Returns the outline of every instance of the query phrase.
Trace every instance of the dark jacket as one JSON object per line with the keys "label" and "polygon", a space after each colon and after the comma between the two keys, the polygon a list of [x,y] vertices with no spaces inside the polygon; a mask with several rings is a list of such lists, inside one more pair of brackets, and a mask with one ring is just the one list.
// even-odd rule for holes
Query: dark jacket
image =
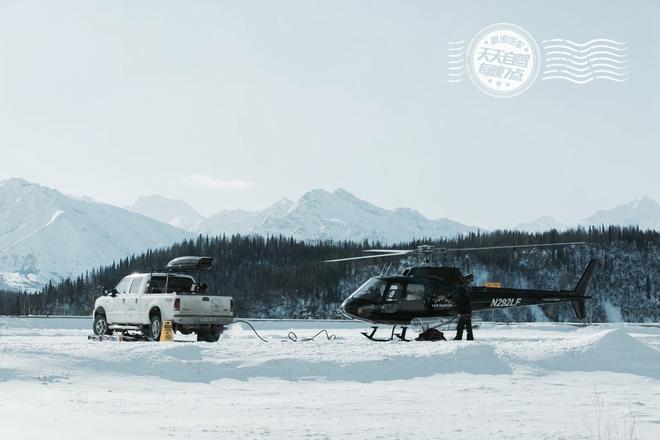
{"label": "dark jacket", "polygon": [[459,289],[457,297],[456,304],[457,310],[459,314],[471,314],[472,310],[471,299],[465,287]]}

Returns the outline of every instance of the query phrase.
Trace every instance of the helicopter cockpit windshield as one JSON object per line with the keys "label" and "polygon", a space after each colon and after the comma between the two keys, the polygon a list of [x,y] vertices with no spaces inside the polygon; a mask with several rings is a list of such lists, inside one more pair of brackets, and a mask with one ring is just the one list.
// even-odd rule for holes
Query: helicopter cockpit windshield
{"label": "helicopter cockpit windshield", "polygon": [[382,298],[385,288],[387,284],[384,280],[377,278],[372,278],[355,291],[352,297],[357,299],[361,299],[370,300],[376,302],[380,302]]}

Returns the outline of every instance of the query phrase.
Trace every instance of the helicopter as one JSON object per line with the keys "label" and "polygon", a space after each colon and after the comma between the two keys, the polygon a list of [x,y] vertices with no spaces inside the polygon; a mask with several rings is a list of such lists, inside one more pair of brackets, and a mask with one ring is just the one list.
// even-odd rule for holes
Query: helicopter
{"label": "helicopter", "polygon": [[[431,262],[433,256],[457,252],[463,252],[581,245],[585,242],[553,243],[461,248],[446,248],[422,245],[414,249],[372,249],[363,251],[372,255],[325,260],[330,263],[379,258],[405,257],[416,254],[421,261],[420,265],[406,268],[400,273],[389,275],[389,268],[378,276],[372,277],[354,291],[340,306],[342,313],[349,318],[374,324],[370,333],[362,332],[371,341],[391,341],[396,337],[407,342],[406,333],[408,327],[426,329],[439,321],[446,320],[431,328],[436,328],[452,321],[458,315],[457,302],[460,295],[468,292],[474,312],[525,306],[571,302],[577,319],[583,320],[585,316],[585,300],[590,298],[586,293],[597,263],[595,259],[590,260],[574,290],[548,290],[511,288],[503,287],[498,283],[487,283],[483,286],[470,286],[474,280],[473,274],[465,274],[457,267],[433,266]],[[389,339],[379,339],[374,336],[380,325],[393,325]],[[401,332],[394,334],[397,326],[401,327]]]}

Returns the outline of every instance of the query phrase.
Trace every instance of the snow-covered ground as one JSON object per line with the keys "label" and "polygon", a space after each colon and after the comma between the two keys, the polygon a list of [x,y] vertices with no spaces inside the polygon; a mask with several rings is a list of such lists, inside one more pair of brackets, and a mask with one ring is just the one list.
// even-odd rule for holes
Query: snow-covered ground
{"label": "snow-covered ground", "polygon": [[[87,341],[91,322],[87,319],[25,319],[0,317],[0,439],[123,439],[182,438],[205,439],[299,438],[525,439],[660,439],[660,328],[630,325],[578,327],[548,324],[510,325],[483,324],[476,332],[477,341],[373,343],[359,335],[363,324],[316,321],[306,322],[254,322],[269,343],[260,342],[245,325],[234,324],[217,343],[197,343],[179,334],[173,343]],[[292,343],[286,334],[293,329],[300,337],[313,335],[323,327],[337,335],[337,340],[326,340],[323,334],[313,341]]]}

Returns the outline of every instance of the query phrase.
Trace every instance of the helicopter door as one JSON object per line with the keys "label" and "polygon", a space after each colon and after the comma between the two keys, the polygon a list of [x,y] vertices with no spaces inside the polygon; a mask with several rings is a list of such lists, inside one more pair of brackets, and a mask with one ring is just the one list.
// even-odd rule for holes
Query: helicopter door
{"label": "helicopter door", "polygon": [[391,283],[388,287],[384,295],[384,303],[382,306],[381,311],[384,313],[395,313],[399,311],[401,305],[401,301],[403,296],[403,285],[399,283]]}
{"label": "helicopter door", "polygon": [[427,293],[430,289],[425,284],[419,283],[409,283],[406,287],[406,292],[405,297],[402,303],[401,310],[402,311],[417,313],[424,310],[424,303]]}

